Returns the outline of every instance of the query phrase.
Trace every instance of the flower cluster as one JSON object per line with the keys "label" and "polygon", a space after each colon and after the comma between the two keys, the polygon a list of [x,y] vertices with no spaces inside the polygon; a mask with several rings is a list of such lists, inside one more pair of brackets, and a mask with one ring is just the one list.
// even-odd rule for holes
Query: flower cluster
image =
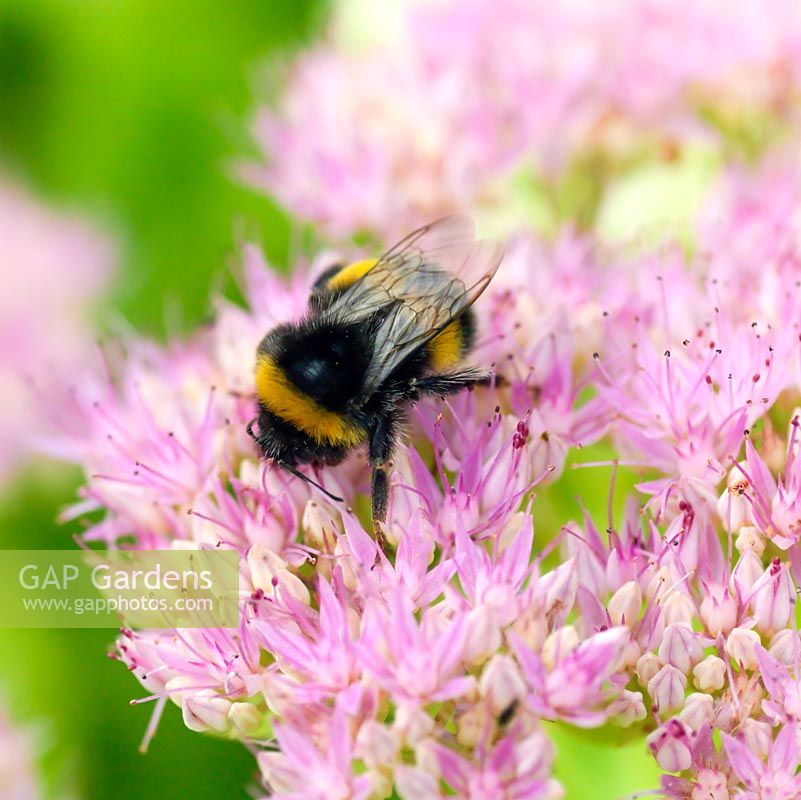
{"label": "flower cluster", "polygon": [[[598,186],[625,167],[647,158],[674,159],[688,143],[711,148],[720,142],[750,150],[786,130],[797,100],[801,75],[801,12],[792,0],[771,0],[769,11],[759,0],[739,2],[735,13],[724,0],[704,0],[689,7],[666,0],[618,0],[612,3],[549,3],[542,0],[503,0],[493,3],[473,0],[404,6],[389,41],[373,30],[365,37],[382,43],[354,47],[339,24],[328,41],[300,59],[276,108],[264,109],[257,118],[254,132],[267,157],[267,165],[248,169],[249,179],[268,190],[299,216],[316,222],[338,237],[366,230],[388,239],[451,210],[496,210],[509,205],[513,174],[533,175],[530,190],[543,193],[558,217],[597,201]],[[564,193],[565,187],[587,197],[578,205]]]}
{"label": "flower cluster", "polygon": [[[770,163],[754,174],[727,176],[716,191],[719,229],[704,218],[695,255],[667,246],[650,255],[610,249],[568,230],[551,243],[524,233],[509,242],[507,260],[478,305],[479,335],[473,359],[494,366],[497,383],[449,399],[422,402],[410,411],[408,439],[395,455],[384,553],[364,527],[369,471],[363,453],[316,473],[325,488],[347,499],[343,506],[258,458],[244,427],[253,414],[252,349],[267,328],[301,315],[320,264],[301,267],[290,280],[273,277],[255,249],[244,251],[245,292],[253,312],[219,300],[214,324],[167,348],[134,339],[74,387],[51,445],[55,453],[85,465],[89,478],[72,515],[105,510],[86,531],[86,540],[148,548],[224,548],[239,551],[244,589],[238,630],[123,631],[115,654],[138,678],[156,707],[148,739],[168,701],[179,705],[188,728],[242,740],[257,751],[262,780],[273,798],[389,797],[558,798],[564,792],[553,776],[554,749],[543,721],[578,727],[621,726],[640,731],[664,773],[662,793],[671,798],[795,798],[799,790],[797,736],[801,715],[797,677],[801,647],[794,625],[801,534],[798,393],[799,340],[794,305],[801,264],[793,227],[785,220],[781,248],[760,252],[758,243],[785,215],[749,201],[776,179]],[[560,479],[568,462],[598,476],[627,470],[639,480],[622,519],[585,517],[535,530],[539,495]],[[584,453],[602,437],[615,449],[608,465],[593,468]],[[749,292],[737,282],[745,247],[751,248]]]}
{"label": "flower cluster", "polygon": [[[256,345],[269,328],[304,315],[311,288],[327,264],[301,264],[287,280],[273,275],[254,247],[243,251],[246,308],[218,299],[214,321],[188,339],[163,346],[133,337],[100,353],[97,368],[76,378],[46,444],[52,454],[83,465],[87,481],[68,517],[90,515],[84,539],[114,547],[233,550],[240,558],[242,586],[238,629],[123,630],[113,655],[134,674],[155,706],[145,745],[170,701],[178,706],[189,729],[241,740],[254,751],[267,796],[300,800],[360,798],[560,798],[549,729],[622,727],[643,739],[663,773],[661,795],[688,800],[779,799],[800,796],[801,656],[795,601],[801,574],[801,402],[801,168],[792,149],[778,147],[748,166],[729,164],[695,224],[692,248],[665,238],[656,249],[613,247],[571,223],[546,240],[525,226],[509,235],[501,270],[476,305],[477,341],[470,358],[494,371],[489,385],[410,408],[404,440],[393,455],[384,550],[368,531],[369,466],[359,451],[337,467],[305,467],[330,495],[261,459],[245,429],[256,410],[252,370]],[[580,173],[602,192],[606,176],[649,156],[669,160],[689,141],[703,141],[723,159],[752,124],[771,139],[794,127],[801,74],[801,15],[792,1],[728,3],[624,0],[605,4],[470,0],[405,10],[397,43],[354,50],[336,38],[299,60],[278,109],[261,113],[256,132],[272,160],[250,177],[275,193],[290,209],[343,240],[366,231],[383,240],[454,208],[506,212],[516,177],[526,171],[563,218],[561,203]],[[560,489],[575,467],[593,488],[609,484],[608,506],[559,517],[541,499]]]}
{"label": "flower cluster", "polygon": [[113,261],[110,243],[81,220],[44,208],[19,188],[0,181],[0,289],[0,382],[3,387],[0,410],[0,483],[7,480],[14,465],[32,445],[30,441],[39,431],[47,416],[32,399],[31,385],[51,410],[61,404],[64,387],[93,341],[87,316],[109,279]]}
{"label": "flower cluster", "polygon": [[0,792],[5,800],[35,800],[40,796],[33,777],[32,760],[29,743],[23,733],[13,728],[3,714],[0,718]]}

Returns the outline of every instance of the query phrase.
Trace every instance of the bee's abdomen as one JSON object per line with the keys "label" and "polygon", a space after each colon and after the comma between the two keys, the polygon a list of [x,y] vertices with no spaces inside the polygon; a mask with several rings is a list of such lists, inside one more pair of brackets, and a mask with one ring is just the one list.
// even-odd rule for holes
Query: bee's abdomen
{"label": "bee's abdomen", "polygon": [[441,372],[456,366],[472,348],[474,341],[475,321],[472,311],[468,309],[459,317],[453,321],[428,343],[427,349],[428,367],[435,372]]}

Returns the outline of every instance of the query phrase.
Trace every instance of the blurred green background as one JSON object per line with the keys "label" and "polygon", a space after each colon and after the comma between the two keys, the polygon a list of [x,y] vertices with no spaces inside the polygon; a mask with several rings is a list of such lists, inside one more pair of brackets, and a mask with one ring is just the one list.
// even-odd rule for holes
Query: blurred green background
{"label": "blurred green background", "polygon": [[[102,322],[114,326],[121,319],[156,337],[188,329],[207,315],[210,290],[233,290],[226,267],[243,238],[260,240],[271,262],[281,268],[291,262],[301,228],[268,199],[232,180],[233,164],[252,152],[246,127],[254,96],[264,89],[276,67],[321,32],[328,8],[316,0],[0,0],[0,158],[4,170],[24,181],[48,201],[92,214],[121,240],[122,267]],[[47,798],[91,800],[131,800],[192,797],[198,800],[246,798],[254,771],[252,758],[243,747],[188,732],[175,707],[169,707],[147,756],[136,751],[152,708],[128,703],[144,692],[126,670],[104,658],[113,638],[113,631],[46,631],[0,631],[0,694],[18,723],[33,729]],[[74,498],[78,473],[41,465],[22,474],[0,505],[2,548],[68,547],[72,531],[53,522],[58,509]],[[607,800],[655,785],[655,772],[641,742],[608,748],[557,730],[559,775],[572,798]],[[538,504],[541,530],[577,514],[578,475],[568,470],[565,481]],[[599,497],[583,497],[590,504],[605,509],[604,481],[595,481]]]}

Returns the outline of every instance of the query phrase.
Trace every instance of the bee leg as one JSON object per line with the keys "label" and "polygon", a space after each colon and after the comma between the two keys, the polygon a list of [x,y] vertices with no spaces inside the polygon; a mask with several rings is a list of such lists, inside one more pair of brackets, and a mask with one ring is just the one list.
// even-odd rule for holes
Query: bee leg
{"label": "bee leg", "polygon": [[382,551],[385,551],[385,544],[382,527],[382,523],[386,520],[387,507],[388,503],[388,473],[385,466],[373,466],[371,494],[373,526],[375,538]]}
{"label": "bee leg", "polygon": [[489,378],[486,372],[472,368],[465,368],[461,370],[426,377],[418,379],[409,386],[410,400],[424,395],[445,396],[454,394],[464,389],[477,384],[483,385],[489,383]]}
{"label": "bee leg", "polygon": [[394,404],[389,408],[385,408],[375,421],[370,436],[369,453],[372,470],[371,501],[374,530],[376,540],[383,551],[385,543],[381,526],[386,519],[389,495],[389,477],[387,465],[390,460],[397,433],[397,429],[402,413],[398,405]]}

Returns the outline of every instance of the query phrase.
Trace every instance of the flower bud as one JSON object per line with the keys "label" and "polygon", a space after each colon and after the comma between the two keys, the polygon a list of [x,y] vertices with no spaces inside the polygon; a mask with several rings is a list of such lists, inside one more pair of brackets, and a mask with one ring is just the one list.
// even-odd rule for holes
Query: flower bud
{"label": "flower bud", "polygon": [[261,544],[253,544],[250,548],[247,555],[247,562],[250,572],[251,582],[254,589],[260,589],[269,597],[274,597],[282,591],[287,591],[304,604],[309,604],[311,599],[309,591],[301,579],[288,570],[286,562],[277,554]]}
{"label": "flower bud", "polygon": [[552,669],[556,663],[568,656],[579,645],[580,641],[579,636],[575,628],[571,625],[567,625],[552,632],[546,639],[544,643],[541,656],[544,663],[548,669]]}
{"label": "flower bud", "polygon": [[743,741],[749,752],[759,758],[766,758],[772,747],[772,728],[768,722],[760,721],[748,717],[743,724],[741,729]]}
{"label": "flower bud", "polygon": [[516,768],[519,775],[525,774],[540,780],[544,780],[548,778],[552,770],[552,764],[556,749],[553,743],[542,732],[536,731],[515,744],[515,756]]}
{"label": "flower bud", "polygon": [[254,704],[247,702],[233,702],[228,712],[229,719],[237,733],[241,736],[246,737],[252,736],[256,734],[262,726],[265,716]]}
{"label": "flower bud", "polygon": [[467,748],[471,748],[477,745],[481,739],[487,723],[487,708],[483,705],[475,705],[459,716],[456,721],[457,740],[460,745]]}
{"label": "flower bud", "polygon": [[751,670],[757,668],[757,660],[755,650],[756,645],[760,644],[760,637],[755,631],[740,627],[735,627],[731,632],[726,640],[725,649],[726,653],[739,665],[741,669]]}
{"label": "flower bud", "polygon": [[663,594],[666,590],[673,582],[671,570],[664,566],[657,569],[647,582],[645,590],[645,597],[646,603],[650,605],[655,601],[661,599]]}
{"label": "flower bud", "polygon": [[680,670],[668,664],[662,667],[659,671],[648,683],[648,690],[659,713],[681,708],[684,704],[687,678]]}
{"label": "flower bud", "polygon": [[516,662],[509,656],[504,654],[495,654],[485,666],[479,680],[479,694],[487,700],[491,714],[496,717],[510,707],[516,701],[521,702],[526,696],[526,686]]}
{"label": "flower bud", "polygon": [[631,636],[624,646],[617,669],[629,671],[636,665],[642,653],[642,649],[635,639]]}
{"label": "flower bud", "polygon": [[692,730],[696,731],[700,729],[703,724],[708,722],[712,719],[714,712],[714,703],[713,699],[710,695],[702,693],[693,693],[687,696],[684,707],[678,717]]}
{"label": "flower bud", "polygon": [[649,735],[646,742],[660,767],[667,772],[677,772],[689,769],[692,763],[691,745],[688,731],[683,723],[677,719],[673,719]]}
{"label": "flower bud", "polygon": [[393,764],[400,749],[400,742],[398,733],[389,727],[373,720],[367,720],[360,726],[355,743],[355,753],[357,757],[362,759],[368,767],[375,769],[379,767]]}
{"label": "flower bud", "polygon": [[607,609],[614,626],[625,625],[631,627],[640,619],[642,608],[642,593],[637,582],[632,580],[627,582],[614,593],[609,601]]}
{"label": "flower bud", "polygon": [[662,604],[663,617],[665,626],[677,623],[684,623],[691,625],[696,613],[695,604],[687,595],[680,591],[672,591],[664,600]]}
{"label": "flower bud", "polygon": [[644,719],[647,715],[642,694],[638,692],[623,690],[618,698],[615,699],[608,707],[607,712],[614,723],[626,728],[637,721]]}
{"label": "flower bud", "polygon": [[737,624],[738,608],[737,600],[732,596],[727,587],[716,584],[707,585],[705,594],[699,610],[700,618],[710,635],[715,637],[720,633],[728,634],[733,627]]}
{"label": "flower bud", "polygon": [[482,663],[500,648],[502,640],[502,635],[494,610],[485,606],[477,606],[469,611],[467,617],[468,636],[465,646],[465,661],[472,665],[476,665]]}
{"label": "flower bud", "polygon": [[543,613],[540,608],[535,605],[524,611],[512,625],[512,630],[529,648],[535,652],[540,652],[548,632],[548,624]]}
{"label": "flower bud", "polygon": [[336,545],[337,537],[332,515],[329,511],[327,504],[311,499],[306,503],[303,513],[301,525],[306,544],[319,550],[324,553],[333,553]]}
{"label": "flower bud", "polygon": [[801,654],[801,641],[799,641],[798,636],[793,630],[786,628],[779,631],[771,638],[768,650],[771,656],[784,666],[791,666],[794,662],[796,653]]}
{"label": "flower bud", "polygon": [[400,703],[396,710],[394,726],[402,737],[404,743],[413,748],[428,736],[434,728],[434,720],[414,703]]}
{"label": "flower bud", "polygon": [[662,666],[662,662],[657,655],[651,652],[645,652],[638,660],[635,668],[640,684],[646,686],[649,682],[658,672]]}
{"label": "flower bud", "polygon": [[761,559],[756,553],[751,550],[746,550],[740,557],[732,571],[730,583],[730,588],[737,598],[743,599],[749,596],[754,585],[762,575],[764,570]]}
{"label": "flower bud", "polygon": [[756,629],[770,636],[773,632],[786,628],[793,612],[795,601],[795,592],[792,580],[786,565],[776,557],[765,572],[761,584],[756,590],[752,598],[752,605],[756,621]]}
{"label": "flower bud", "polygon": [[545,575],[540,579],[538,588],[545,592],[545,601],[544,614],[547,619],[553,619],[552,626],[555,627],[563,624],[566,617],[574,605],[578,584],[578,577],[573,563],[574,559],[570,559],[560,566]]}
{"label": "flower bud", "polygon": [[703,658],[703,649],[698,641],[697,635],[687,623],[674,623],[667,627],[658,651],[659,657],[663,663],[670,664],[686,674]]}
{"label": "flower bud", "polygon": [[738,552],[742,554],[747,551],[753,551],[758,557],[763,554],[765,547],[765,543],[763,538],[756,527],[744,526],[740,530],[735,542],[735,546]]}
{"label": "flower bud", "polygon": [[738,468],[732,468],[729,474],[728,485],[721,495],[717,502],[717,512],[724,529],[728,531],[735,531],[750,520],[750,508],[745,494],[748,488],[748,482]]}
{"label": "flower bud", "polygon": [[709,655],[696,665],[693,669],[693,680],[697,688],[704,692],[712,692],[720,690],[723,686],[725,682],[726,672],[726,664],[722,659],[714,655]]}
{"label": "flower bud", "polygon": [[186,726],[191,730],[202,733],[206,732],[225,733],[229,731],[231,724],[228,716],[232,702],[211,690],[200,690],[184,697],[182,704],[183,719]]}

